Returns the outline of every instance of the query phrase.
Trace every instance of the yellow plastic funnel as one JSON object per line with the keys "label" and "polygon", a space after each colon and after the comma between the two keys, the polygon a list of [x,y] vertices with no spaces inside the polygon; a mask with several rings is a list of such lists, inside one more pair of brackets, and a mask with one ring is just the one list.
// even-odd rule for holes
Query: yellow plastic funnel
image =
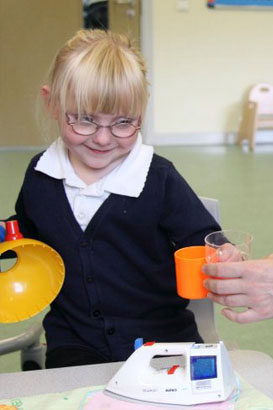
{"label": "yellow plastic funnel", "polygon": [[56,297],[61,289],[64,281],[65,269],[63,261],[61,257],[54,249],[43,243],[35,239],[24,239],[12,240],[0,243],[0,255],[10,250],[15,252],[17,256],[17,261],[13,267],[6,271],[0,273],[0,323],[13,323],[27,319],[37,314],[50,304]]}

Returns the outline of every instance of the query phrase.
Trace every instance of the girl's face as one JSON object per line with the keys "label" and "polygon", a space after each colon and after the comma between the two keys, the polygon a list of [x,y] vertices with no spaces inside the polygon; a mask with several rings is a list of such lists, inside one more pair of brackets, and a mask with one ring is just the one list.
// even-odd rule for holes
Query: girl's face
{"label": "girl's face", "polygon": [[[81,176],[91,171],[96,171],[102,176],[112,170],[131,150],[136,142],[139,126],[139,119],[133,119],[118,115],[100,113],[81,117],[81,123],[83,123],[83,127],[89,127],[93,123],[104,127],[100,127],[91,135],[79,135],[83,131],[73,123],[77,122],[77,116],[69,113],[66,115],[67,120],[64,124],[60,124],[62,132],[62,138],[68,150],[71,163],[77,173]],[[133,135],[120,138],[114,136],[108,126],[116,124],[118,128],[118,134],[123,132],[123,128],[127,128],[128,122],[136,127],[132,127]],[[112,132],[117,128],[112,129]]]}

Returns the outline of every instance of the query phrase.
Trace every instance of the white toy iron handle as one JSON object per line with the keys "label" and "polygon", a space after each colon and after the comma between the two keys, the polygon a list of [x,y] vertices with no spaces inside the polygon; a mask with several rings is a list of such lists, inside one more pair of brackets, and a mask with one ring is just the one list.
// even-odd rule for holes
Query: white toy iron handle
{"label": "white toy iron handle", "polygon": [[183,355],[188,356],[191,348],[195,343],[156,343],[152,344],[146,343],[139,348],[131,355],[127,361],[134,362],[137,367],[140,363],[142,368],[148,367],[153,357],[158,356],[166,356]]}

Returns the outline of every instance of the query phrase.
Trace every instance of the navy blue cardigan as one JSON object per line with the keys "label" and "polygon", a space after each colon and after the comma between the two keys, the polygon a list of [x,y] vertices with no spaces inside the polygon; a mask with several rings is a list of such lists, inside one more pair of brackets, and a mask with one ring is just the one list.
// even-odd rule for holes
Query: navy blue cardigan
{"label": "navy blue cardigan", "polygon": [[28,168],[16,205],[16,214],[23,236],[40,240],[54,248],[63,258],[66,269],[65,281],[62,289],[44,320],[48,350],[63,346],[89,346],[95,349],[109,361],[125,360],[133,351],[135,338],[143,337],[145,341],[154,340],[158,342],[189,341],[201,342],[192,312],[187,310],[188,301],[177,296],[173,253],[176,249],[187,246],[203,244],[205,235],[220,228],[192,190],[170,162],[158,155],[154,155],[143,191],[138,198],[127,197],[122,195],[111,194],[95,214],[83,233],[73,214],[66,196],[62,180],[52,178],[33,169],[41,154],[33,158]]}

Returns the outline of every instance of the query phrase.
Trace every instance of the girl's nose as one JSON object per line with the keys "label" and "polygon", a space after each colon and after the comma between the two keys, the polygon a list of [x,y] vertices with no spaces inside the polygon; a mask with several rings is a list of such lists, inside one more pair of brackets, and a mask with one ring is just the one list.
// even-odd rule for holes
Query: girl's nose
{"label": "girl's nose", "polygon": [[107,145],[111,142],[112,138],[112,135],[110,129],[106,127],[100,127],[93,136],[93,141],[98,144],[101,145]]}

